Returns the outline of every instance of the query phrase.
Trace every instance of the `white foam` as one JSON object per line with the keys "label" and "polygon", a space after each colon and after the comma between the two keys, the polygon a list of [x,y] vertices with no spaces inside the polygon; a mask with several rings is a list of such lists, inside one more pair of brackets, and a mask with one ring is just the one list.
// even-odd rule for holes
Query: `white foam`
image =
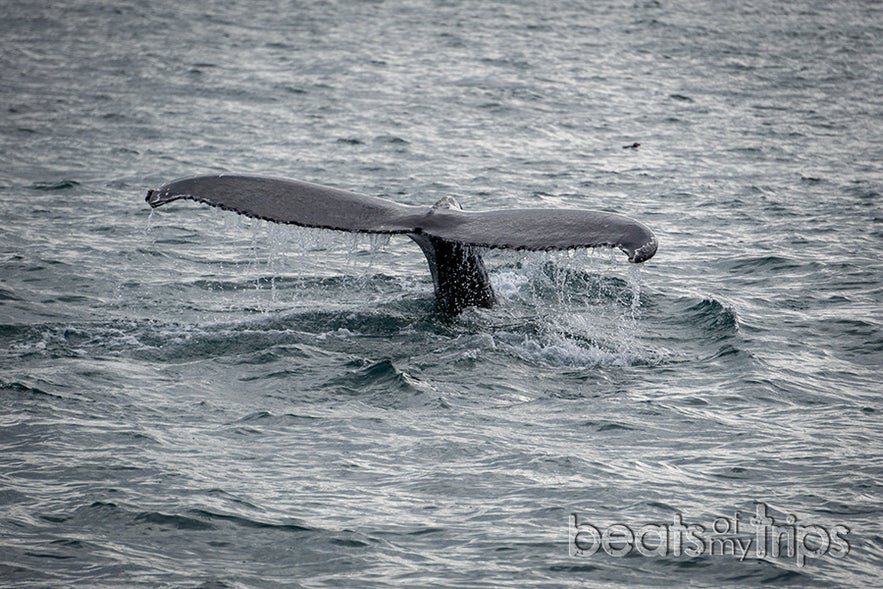
{"label": "white foam", "polygon": [[487,256],[493,265],[491,279],[499,297],[504,300],[504,312],[508,311],[507,323],[530,326],[528,330],[507,328],[494,333],[508,352],[528,361],[550,366],[583,367],[632,364],[657,361],[657,355],[645,347],[641,340],[640,306],[641,298],[641,271],[639,266],[625,263],[620,253],[607,249],[559,252],[509,252]]}

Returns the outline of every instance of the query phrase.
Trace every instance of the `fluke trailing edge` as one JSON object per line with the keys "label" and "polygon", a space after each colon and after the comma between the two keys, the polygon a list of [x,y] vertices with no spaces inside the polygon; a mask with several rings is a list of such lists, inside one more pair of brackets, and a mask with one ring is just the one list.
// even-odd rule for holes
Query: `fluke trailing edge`
{"label": "fluke trailing edge", "polygon": [[254,176],[216,175],[179,179],[147,193],[146,201],[154,208],[179,199],[190,199],[258,219],[307,227],[367,233],[406,234],[420,246],[427,259],[434,283],[438,310],[453,316],[469,306],[492,307],[495,297],[478,247],[535,250],[559,250],[575,248],[606,247],[618,248],[627,254],[629,261],[639,263],[650,259],[657,250],[657,239],[647,227],[622,215],[578,209],[548,209],[530,208],[471,212],[463,210],[453,197],[444,197],[431,207],[402,205],[388,200],[295,180]]}

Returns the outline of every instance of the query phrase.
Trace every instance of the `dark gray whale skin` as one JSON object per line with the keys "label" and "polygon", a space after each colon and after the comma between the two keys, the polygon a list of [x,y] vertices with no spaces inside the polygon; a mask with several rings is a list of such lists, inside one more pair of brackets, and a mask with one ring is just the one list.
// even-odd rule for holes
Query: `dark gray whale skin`
{"label": "dark gray whale skin", "polygon": [[478,247],[532,250],[555,250],[596,247],[613,247],[624,251],[631,262],[642,263],[656,254],[657,241],[653,233],[643,224],[618,214],[580,209],[552,209],[530,208],[464,212],[455,199],[446,196],[431,207],[404,205],[387,200],[297,180],[257,176],[214,175],[181,178],[147,193],[146,201],[155,208],[180,199],[189,199],[258,219],[307,227],[366,233],[406,234],[418,244],[426,257],[433,279],[438,311],[447,316],[452,316],[471,306],[490,308],[496,300]]}

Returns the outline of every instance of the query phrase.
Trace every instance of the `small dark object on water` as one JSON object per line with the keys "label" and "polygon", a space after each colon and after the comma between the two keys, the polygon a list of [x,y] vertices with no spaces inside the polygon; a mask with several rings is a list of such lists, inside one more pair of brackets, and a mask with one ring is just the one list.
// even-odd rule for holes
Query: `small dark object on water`
{"label": "small dark object on water", "polygon": [[623,146],[623,149],[637,149],[639,148],[641,144],[637,142],[632,143],[634,144]]}

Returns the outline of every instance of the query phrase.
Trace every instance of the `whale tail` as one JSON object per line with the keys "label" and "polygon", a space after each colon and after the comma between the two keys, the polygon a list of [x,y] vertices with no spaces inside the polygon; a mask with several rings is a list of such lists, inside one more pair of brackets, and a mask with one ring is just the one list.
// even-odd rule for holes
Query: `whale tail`
{"label": "whale tail", "polygon": [[418,244],[426,257],[433,279],[438,310],[447,315],[455,315],[470,306],[492,307],[496,300],[478,248],[482,247],[530,250],[557,250],[577,248],[608,247],[621,249],[632,263],[642,263],[656,253],[657,239],[647,227],[623,215],[578,209],[536,209],[532,208],[465,212],[453,197],[444,197],[431,207],[404,205],[384,199],[296,180],[255,176],[215,175],[179,179],[147,193],[146,201],[154,208],[179,199],[189,199],[258,219],[306,227],[368,233],[406,234]]}

